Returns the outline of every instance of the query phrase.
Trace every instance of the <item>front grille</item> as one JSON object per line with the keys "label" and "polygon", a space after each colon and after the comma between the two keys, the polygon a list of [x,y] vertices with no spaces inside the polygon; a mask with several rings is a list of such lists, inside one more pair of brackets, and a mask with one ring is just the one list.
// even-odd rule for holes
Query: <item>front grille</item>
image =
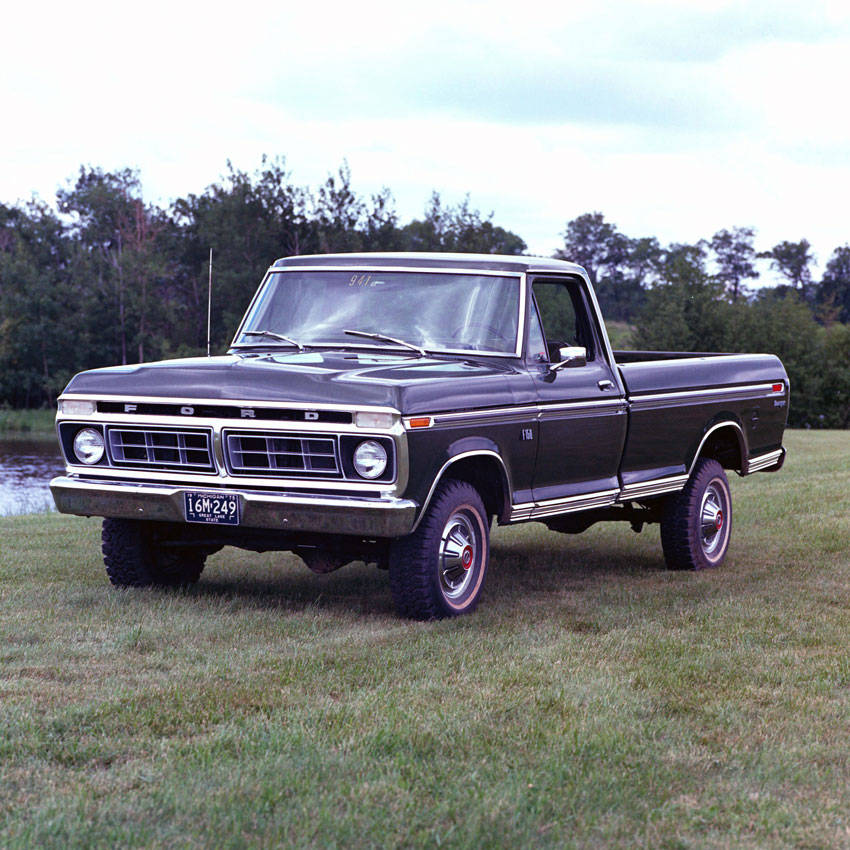
{"label": "front grille", "polygon": [[107,439],[111,461],[116,466],[155,468],[179,468],[196,471],[214,471],[211,447],[211,433],[205,430],[183,430],[112,427],[107,430]]}
{"label": "front grille", "polygon": [[226,452],[230,471],[236,474],[264,475],[284,473],[301,477],[341,477],[336,437],[329,436],[315,436],[274,433],[232,433],[225,432]]}

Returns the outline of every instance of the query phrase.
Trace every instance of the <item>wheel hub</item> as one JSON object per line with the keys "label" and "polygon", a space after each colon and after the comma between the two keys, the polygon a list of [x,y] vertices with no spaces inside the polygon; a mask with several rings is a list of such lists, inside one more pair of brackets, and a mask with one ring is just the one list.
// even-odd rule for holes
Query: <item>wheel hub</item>
{"label": "wheel hub", "polygon": [[474,517],[465,510],[459,510],[451,515],[446,523],[442,534],[438,556],[438,566],[440,585],[447,598],[454,599],[463,596],[473,581],[479,545],[474,526]]}
{"label": "wheel hub", "polygon": [[719,488],[715,483],[710,483],[703,496],[700,513],[701,527],[701,542],[704,553],[710,556],[721,546],[724,538],[723,529],[725,524],[724,505],[724,498]]}

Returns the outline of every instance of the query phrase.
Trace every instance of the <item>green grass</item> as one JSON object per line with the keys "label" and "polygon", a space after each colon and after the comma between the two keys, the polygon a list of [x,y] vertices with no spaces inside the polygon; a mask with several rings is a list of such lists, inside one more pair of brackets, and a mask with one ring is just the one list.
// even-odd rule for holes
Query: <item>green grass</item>
{"label": "green grass", "polygon": [[7,437],[21,434],[29,436],[55,433],[55,426],[54,422],[56,414],[55,409],[32,409],[22,410],[0,409],[0,436]]}
{"label": "green grass", "polygon": [[0,519],[0,847],[386,847],[390,846],[699,848],[846,847],[850,844],[850,554],[850,432],[796,432],[788,435],[789,457],[783,472],[732,480],[736,510],[731,554],[723,568],[699,575],[664,571],[656,526],[636,536],[625,526],[597,527],[578,537],[561,536],[534,525],[496,530],[485,598],[475,616],[422,625],[395,619],[384,573],[361,565],[316,577],[291,556],[225,550],[212,558],[198,586],[187,592],[115,591],[107,585],[98,550],[98,521],[52,515]]}

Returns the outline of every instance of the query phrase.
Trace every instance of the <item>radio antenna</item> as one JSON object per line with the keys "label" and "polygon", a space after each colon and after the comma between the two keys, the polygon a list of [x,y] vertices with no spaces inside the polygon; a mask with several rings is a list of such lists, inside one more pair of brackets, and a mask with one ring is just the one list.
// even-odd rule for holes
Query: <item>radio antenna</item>
{"label": "radio antenna", "polygon": [[211,345],[210,341],[211,333],[211,307],[212,285],[212,273],[213,251],[210,247],[209,262],[208,295],[208,310],[207,333],[207,357],[211,357]]}

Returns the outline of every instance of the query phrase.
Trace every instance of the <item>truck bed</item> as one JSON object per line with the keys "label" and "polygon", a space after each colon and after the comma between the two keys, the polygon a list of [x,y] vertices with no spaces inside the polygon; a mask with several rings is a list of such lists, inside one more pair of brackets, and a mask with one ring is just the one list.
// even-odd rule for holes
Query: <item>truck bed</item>
{"label": "truck bed", "polygon": [[716,422],[733,423],[740,436],[744,457],[751,460],[780,449],[787,412],[788,390],[787,376],[779,359],[774,355],[631,351],[617,351],[615,355],[629,404],[629,428],[623,455],[622,478],[626,486],[688,473],[701,441]]}

